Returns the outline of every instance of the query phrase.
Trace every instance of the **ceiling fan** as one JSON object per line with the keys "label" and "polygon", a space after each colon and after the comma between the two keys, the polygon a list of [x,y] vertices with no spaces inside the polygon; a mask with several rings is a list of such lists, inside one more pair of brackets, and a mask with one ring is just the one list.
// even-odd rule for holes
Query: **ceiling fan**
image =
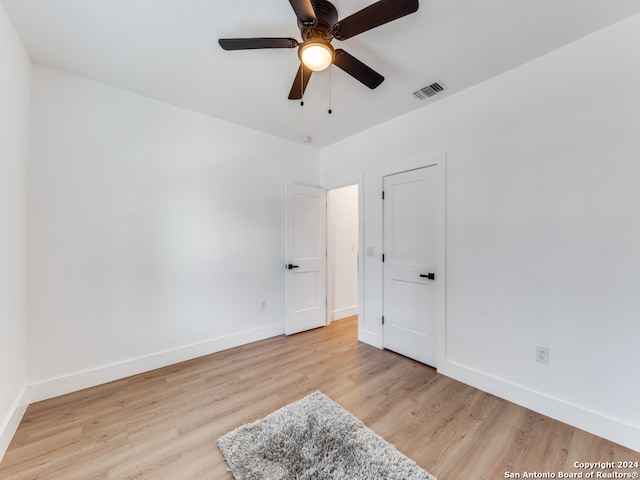
{"label": "ceiling fan", "polygon": [[342,49],[335,49],[331,44],[332,40],[345,40],[384,24],[418,11],[418,0],[380,0],[357,12],[339,21],[337,10],[333,4],[326,0],[289,0],[295,13],[303,41],[301,43],[292,38],[275,38],[271,37],[218,39],[220,46],[225,50],[237,50],[287,48],[298,48],[298,53],[301,63],[288,98],[292,100],[301,100],[313,71],[321,71],[333,64],[352,76],[371,89],[375,89],[384,81],[384,77]]}

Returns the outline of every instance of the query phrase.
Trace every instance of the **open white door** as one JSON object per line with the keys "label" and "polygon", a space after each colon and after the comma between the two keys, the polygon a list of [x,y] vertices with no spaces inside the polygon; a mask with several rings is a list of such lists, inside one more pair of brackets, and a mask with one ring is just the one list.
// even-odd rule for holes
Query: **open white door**
{"label": "open white door", "polygon": [[296,185],[287,185],[287,200],[286,285],[286,310],[285,331],[288,335],[326,325],[326,191],[319,188]]}
{"label": "open white door", "polygon": [[384,312],[383,343],[386,348],[432,366],[436,367],[437,327],[437,292],[436,287],[438,279],[436,270],[437,260],[437,190],[436,167],[432,166],[384,177],[384,250],[385,256],[383,266],[384,288],[383,292]]}

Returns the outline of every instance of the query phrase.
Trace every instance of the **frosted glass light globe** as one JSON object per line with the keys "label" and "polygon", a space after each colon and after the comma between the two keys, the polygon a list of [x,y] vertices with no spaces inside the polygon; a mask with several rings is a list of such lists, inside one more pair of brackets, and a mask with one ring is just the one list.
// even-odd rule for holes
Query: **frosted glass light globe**
{"label": "frosted glass light globe", "polygon": [[333,63],[334,57],[334,53],[330,46],[323,43],[318,43],[311,42],[302,46],[300,56],[301,60],[307,68],[313,71],[321,71],[326,69]]}

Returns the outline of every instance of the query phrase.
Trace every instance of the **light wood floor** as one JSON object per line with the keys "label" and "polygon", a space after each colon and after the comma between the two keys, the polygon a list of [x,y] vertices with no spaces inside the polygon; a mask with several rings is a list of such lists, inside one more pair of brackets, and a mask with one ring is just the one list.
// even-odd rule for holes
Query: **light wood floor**
{"label": "light wood floor", "polygon": [[440,480],[494,480],[506,478],[505,472],[574,472],[573,462],[618,461],[640,460],[640,454],[530,411],[437,374],[435,370],[398,355],[358,343],[355,316],[324,328],[288,337],[279,337],[233,349],[31,405],[27,412],[0,467],[0,479],[51,479],[60,480],[139,479],[171,480],[232,479],[216,444],[217,438],[241,424],[254,420],[317,389],[322,391]]}

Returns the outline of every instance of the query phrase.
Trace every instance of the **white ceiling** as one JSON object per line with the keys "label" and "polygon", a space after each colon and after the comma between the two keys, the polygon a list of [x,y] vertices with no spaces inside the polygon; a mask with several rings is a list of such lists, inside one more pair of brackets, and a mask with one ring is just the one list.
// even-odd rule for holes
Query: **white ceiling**
{"label": "white ceiling", "polygon": [[[300,39],[293,10],[287,0],[1,0],[33,61],[38,63],[295,141],[310,135],[313,147],[323,147],[370,127],[429,104],[534,59],[601,28],[640,12],[639,0],[421,0],[418,12],[343,42],[333,42],[385,76],[385,81],[377,90],[370,90],[336,67],[313,75],[305,95],[305,105],[286,99],[299,64],[296,49],[223,52],[216,42],[219,37],[285,36]],[[449,88],[432,100],[418,101],[411,93],[437,80]],[[370,4],[372,0],[334,0],[341,19]],[[330,105],[334,114],[326,113]]]}

